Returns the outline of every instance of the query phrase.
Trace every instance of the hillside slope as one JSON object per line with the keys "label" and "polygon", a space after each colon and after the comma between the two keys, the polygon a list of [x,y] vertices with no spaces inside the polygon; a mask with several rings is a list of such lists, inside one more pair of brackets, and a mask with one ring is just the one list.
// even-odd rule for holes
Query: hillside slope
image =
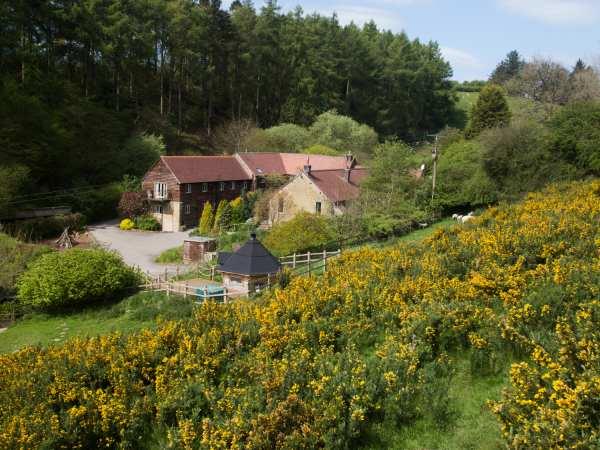
{"label": "hillside slope", "polygon": [[[600,399],[600,181],[553,187],[528,197],[522,204],[492,208],[474,223],[438,232],[421,244],[402,244],[385,250],[365,249],[344,254],[323,278],[301,278],[262,301],[202,305],[190,321],[164,323],[159,329],[125,337],[115,334],[44,349],[30,347],[0,358],[0,447],[97,447],[102,446],[208,448],[340,448],[387,445],[382,433],[396,433],[426,418],[437,427],[452,430],[456,419],[447,399],[454,373],[465,361],[472,376],[503,374],[507,361],[517,361],[510,369],[511,388],[489,407],[498,419],[509,447],[591,447],[598,440]],[[478,447],[479,441],[464,443],[468,447]]]}

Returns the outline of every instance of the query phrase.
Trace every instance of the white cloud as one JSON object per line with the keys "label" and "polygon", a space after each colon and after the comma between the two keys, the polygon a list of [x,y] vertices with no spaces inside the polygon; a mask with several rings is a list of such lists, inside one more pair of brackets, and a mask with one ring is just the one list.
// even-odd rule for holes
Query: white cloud
{"label": "white cloud", "polygon": [[334,13],[336,13],[341,24],[345,25],[353,22],[358,25],[362,25],[372,20],[376,23],[379,29],[389,29],[395,31],[401,31],[403,22],[401,16],[394,11],[387,9],[374,6],[365,6],[356,4],[336,4],[328,8],[319,8],[318,12],[322,14],[330,16]]}
{"label": "white cloud", "polygon": [[596,0],[498,0],[501,6],[514,13],[528,17],[545,23],[563,25],[583,25],[592,24],[600,20],[600,1]]}
{"label": "white cloud", "polygon": [[478,70],[482,69],[486,66],[469,52],[459,49],[443,46],[441,46],[440,49],[445,59],[450,62],[453,68],[457,68],[471,70]]}

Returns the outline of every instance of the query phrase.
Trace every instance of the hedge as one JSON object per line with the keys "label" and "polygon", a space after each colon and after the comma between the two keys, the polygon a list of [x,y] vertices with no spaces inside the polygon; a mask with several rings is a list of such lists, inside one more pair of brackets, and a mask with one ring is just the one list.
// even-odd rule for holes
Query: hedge
{"label": "hedge", "polygon": [[51,309],[89,304],[102,300],[114,298],[125,291],[138,285],[140,280],[139,274],[124,263],[118,254],[100,249],[78,249],[74,248],[63,252],[50,253],[42,256],[33,262],[17,283],[17,294],[20,302],[38,309]]}

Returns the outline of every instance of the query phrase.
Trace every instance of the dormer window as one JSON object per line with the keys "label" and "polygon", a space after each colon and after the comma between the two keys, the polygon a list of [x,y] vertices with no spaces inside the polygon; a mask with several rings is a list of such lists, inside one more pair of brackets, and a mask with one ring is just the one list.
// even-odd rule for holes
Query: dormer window
{"label": "dormer window", "polygon": [[155,184],[154,195],[155,199],[166,199],[168,194],[167,185],[166,183],[158,182],[156,183]]}

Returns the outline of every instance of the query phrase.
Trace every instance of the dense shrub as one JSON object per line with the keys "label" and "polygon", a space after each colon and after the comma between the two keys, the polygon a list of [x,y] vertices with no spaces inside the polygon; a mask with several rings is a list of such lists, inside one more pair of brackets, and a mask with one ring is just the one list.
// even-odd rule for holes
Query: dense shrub
{"label": "dense shrub", "polygon": [[97,222],[112,219],[118,217],[118,213],[117,208],[122,194],[121,185],[118,183],[114,183],[91,190],[85,191],[85,193],[64,197],[61,202],[72,205],[73,210],[84,215],[87,223]]}
{"label": "dense shrub", "polygon": [[492,190],[496,192],[497,197],[512,199],[531,191],[537,190],[552,182],[563,181],[576,178],[577,172],[574,166],[551,152],[546,144],[547,140],[547,130],[535,123],[528,121],[515,121],[510,126],[486,131],[481,135],[480,140],[483,152],[482,161],[485,172],[494,183]]}
{"label": "dense shrub", "polygon": [[63,232],[65,228],[69,228],[69,232],[80,231],[85,227],[86,219],[81,213],[71,213],[49,217],[21,220],[10,223],[3,224],[3,231],[20,239],[30,241],[35,241],[58,237]]}
{"label": "dense shrub", "polygon": [[558,112],[550,121],[550,149],[552,153],[586,171],[598,175],[600,170],[600,102],[585,102],[569,105]]}
{"label": "dense shrub", "polygon": [[124,192],[122,195],[117,209],[121,218],[136,217],[145,214],[149,208],[148,199],[142,192]]}
{"label": "dense shrub", "polygon": [[140,230],[145,231],[158,231],[162,228],[160,224],[156,218],[150,215],[143,215],[135,218],[134,223],[135,221],[135,227]]}
{"label": "dense shrub", "polygon": [[18,297],[21,303],[40,309],[49,309],[61,307],[84,306],[100,300],[107,300],[137,285],[139,278],[138,274],[132,269],[126,266],[117,254],[99,249],[78,249],[74,248],[63,252],[55,252],[43,255],[34,261],[18,281]]}
{"label": "dense shrub", "polygon": [[122,230],[127,231],[131,230],[135,228],[135,225],[134,221],[128,218],[124,218],[126,219],[121,220],[119,224],[119,228]]}
{"label": "dense shrub", "polygon": [[483,147],[476,141],[467,141],[463,140],[452,144],[445,148],[439,161],[435,196],[433,205],[444,211],[451,211],[464,209],[492,203],[498,199],[497,188],[483,168]]}
{"label": "dense shrub", "polygon": [[0,260],[1,264],[0,277],[0,301],[7,297],[15,296],[16,282],[20,275],[26,270],[27,266],[41,255],[51,251],[49,247],[32,244],[28,244],[21,242],[14,238],[0,232]]}
{"label": "dense shrub", "polygon": [[303,253],[309,251],[319,251],[336,248],[338,244],[335,232],[331,222],[325,217],[307,213],[299,213],[292,220],[275,225],[271,230],[264,241],[264,244],[275,254],[279,256],[289,255],[293,253]]}
{"label": "dense shrub", "polygon": [[477,101],[473,107],[471,113],[470,123],[466,131],[466,136],[472,138],[478,135],[484,130],[509,125],[511,114],[503,89],[497,85],[489,84],[482,89]]}

